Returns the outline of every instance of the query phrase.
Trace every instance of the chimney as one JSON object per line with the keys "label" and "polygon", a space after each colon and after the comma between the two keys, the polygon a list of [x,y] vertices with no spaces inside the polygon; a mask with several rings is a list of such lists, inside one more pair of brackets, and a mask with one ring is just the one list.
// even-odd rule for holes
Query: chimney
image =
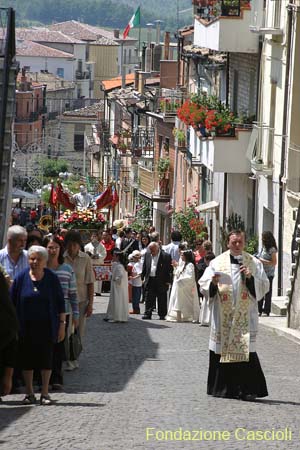
{"label": "chimney", "polygon": [[115,39],[119,39],[120,37],[120,30],[118,29],[114,29],[113,31],[114,37]]}
{"label": "chimney", "polygon": [[170,32],[166,31],[168,32],[165,32],[164,47],[164,59],[167,60],[169,59],[169,55],[170,39]]}
{"label": "chimney", "polygon": [[23,83],[27,81],[26,76],[26,70],[24,66],[22,69],[21,82]]}
{"label": "chimney", "polygon": [[137,92],[139,84],[139,70],[135,70],[134,75],[135,75],[134,82],[134,88]]}
{"label": "chimney", "polygon": [[156,43],[157,45],[160,44],[160,33],[161,35],[160,25],[162,21],[160,20],[155,20],[156,26]]}
{"label": "chimney", "polygon": [[145,42],[144,41],[142,48],[142,62],[141,69],[142,71],[146,71],[146,50],[147,46]]}
{"label": "chimney", "polygon": [[150,46],[152,39],[152,28],[153,24],[151,23],[147,23],[148,30],[147,31],[147,45],[149,49],[150,47]]}

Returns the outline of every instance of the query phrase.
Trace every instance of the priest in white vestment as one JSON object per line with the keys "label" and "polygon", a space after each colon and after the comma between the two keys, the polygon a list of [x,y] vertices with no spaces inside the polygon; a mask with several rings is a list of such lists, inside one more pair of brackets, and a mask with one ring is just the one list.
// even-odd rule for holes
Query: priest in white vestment
{"label": "priest in white vestment", "polygon": [[228,250],[213,260],[199,281],[201,292],[209,297],[212,310],[210,339],[209,343],[210,357],[207,392],[210,395],[229,398],[240,398],[244,400],[253,400],[257,397],[264,397],[268,395],[265,379],[256,351],[256,339],[258,324],[258,310],[257,301],[262,298],[269,289],[269,281],[265,273],[261,262],[249,254],[243,251],[245,244],[245,234],[240,231],[231,231],[228,237]]}

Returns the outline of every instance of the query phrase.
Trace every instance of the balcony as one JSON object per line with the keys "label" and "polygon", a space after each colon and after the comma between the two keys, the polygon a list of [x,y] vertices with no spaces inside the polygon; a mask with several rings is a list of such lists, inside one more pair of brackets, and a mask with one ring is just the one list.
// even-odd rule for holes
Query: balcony
{"label": "balcony", "polygon": [[260,159],[255,159],[250,161],[251,167],[251,171],[256,175],[263,175],[267,177],[268,176],[272,175],[273,171],[273,168],[267,164],[263,164],[265,163]]}
{"label": "balcony", "polygon": [[139,192],[141,195],[154,202],[166,202],[170,200],[170,182],[169,178],[162,179],[157,182],[155,181],[156,177],[156,173],[152,170],[147,169],[139,165]]}
{"label": "balcony", "polygon": [[199,138],[194,129],[190,127],[190,145],[191,161],[192,165],[205,165],[211,172],[232,173],[248,173],[251,171],[249,159],[247,157],[247,151],[252,130],[235,128],[235,136],[222,136],[211,138]]}
{"label": "balcony", "polygon": [[252,23],[252,15],[249,1],[243,0],[215,0],[211,5],[207,5],[206,0],[198,0],[194,24],[194,45],[222,52],[258,53],[259,38],[255,34],[251,33],[249,28]]}
{"label": "balcony", "polygon": [[163,118],[164,122],[175,123],[176,118],[177,114],[177,109],[182,105],[183,101],[183,92],[179,90],[163,89],[162,92],[162,96],[158,99],[159,111]]}
{"label": "balcony", "polygon": [[147,169],[141,166],[139,168],[139,173],[140,183],[139,190],[141,194],[150,199],[152,199],[152,195],[154,190],[154,171],[152,170]]}
{"label": "balcony", "polygon": [[132,156],[138,158],[152,159],[154,155],[155,141],[155,133],[153,127],[146,127],[140,126],[132,133]]}

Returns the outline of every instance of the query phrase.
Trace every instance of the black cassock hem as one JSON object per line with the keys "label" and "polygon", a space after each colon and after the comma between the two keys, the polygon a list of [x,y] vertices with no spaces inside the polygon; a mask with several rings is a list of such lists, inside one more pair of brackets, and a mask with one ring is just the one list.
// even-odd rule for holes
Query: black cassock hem
{"label": "black cassock hem", "polygon": [[257,353],[252,351],[249,355],[249,362],[231,363],[220,363],[221,355],[210,350],[209,368],[207,386],[207,394],[217,397],[230,398],[242,398],[243,396],[252,395],[258,397],[263,397],[268,396],[266,382]]}

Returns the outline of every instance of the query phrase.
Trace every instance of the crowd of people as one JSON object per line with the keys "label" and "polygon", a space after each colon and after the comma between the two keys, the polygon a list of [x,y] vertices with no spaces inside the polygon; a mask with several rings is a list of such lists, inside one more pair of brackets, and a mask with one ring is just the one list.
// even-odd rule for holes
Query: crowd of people
{"label": "crowd of people", "polygon": [[[120,231],[111,229],[91,234],[90,242],[83,246],[80,233],[74,230],[54,230],[46,236],[36,227],[26,229],[18,224],[8,228],[6,245],[0,252],[0,283],[3,295],[0,304],[0,364],[3,396],[17,388],[22,378],[25,385],[24,404],[32,404],[37,402],[33,386],[36,381],[41,387],[40,404],[47,405],[53,403],[49,393],[49,386],[54,390],[62,390],[64,370],[74,370],[79,367],[78,356],[72,347],[77,339],[84,339],[87,318],[92,315],[94,295],[109,292],[108,306],[104,321],[112,323],[126,323],[130,314],[141,315],[142,320],[151,320],[157,314],[159,320],[174,322],[189,322],[211,327],[209,346],[210,354],[207,393],[216,396],[251,400],[268,395],[266,384],[255,347],[258,317],[263,313],[269,316],[277,247],[272,233],[266,231],[262,237],[263,248],[253,257],[244,251],[245,237],[243,232],[236,230],[228,234],[227,251],[215,257],[210,240],[197,240],[192,249],[183,241],[180,231],[172,231],[170,244],[162,245],[159,234],[154,228],[138,233],[128,227]],[[95,279],[95,266],[109,265],[111,276],[108,280]],[[144,303],[143,314],[140,304]],[[129,312],[129,302],[133,308]]]}

